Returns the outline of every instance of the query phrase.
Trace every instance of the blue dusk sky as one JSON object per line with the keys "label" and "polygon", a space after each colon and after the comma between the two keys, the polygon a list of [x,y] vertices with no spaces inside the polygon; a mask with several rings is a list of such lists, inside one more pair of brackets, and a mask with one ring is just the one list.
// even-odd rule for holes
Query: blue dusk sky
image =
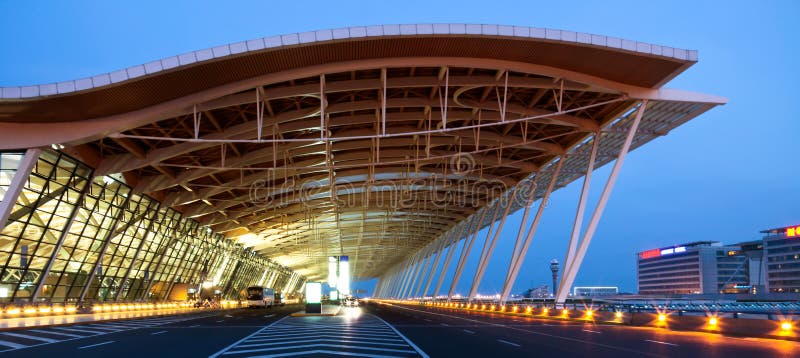
{"label": "blue dusk sky", "polygon": [[[198,49],[260,37],[311,30],[362,25],[408,23],[484,23],[542,27],[592,33],[699,51],[699,62],[665,86],[727,97],[730,103],[712,110],[629,154],[602,220],[576,281],[575,285],[615,285],[626,291],[636,291],[635,253],[643,250],[700,240],[716,240],[728,243],[759,239],[761,229],[800,224],[800,114],[798,109],[800,2],[794,1],[603,1],[569,2],[543,1],[386,1],[352,2],[345,1],[223,2],[178,1],[0,1],[0,87],[56,82],[95,75]],[[578,181],[555,193],[512,292],[550,282],[549,261],[554,258],[562,262],[582,182]],[[487,295],[500,291],[522,211],[510,217],[479,291]],[[611,165],[596,170],[589,209],[594,206]],[[456,290],[466,294],[478,261],[474,253]],[[486,233],[481,233],[473,253],[479,252]],[[371,280],[357,285],[365,288],[375,284]]]}

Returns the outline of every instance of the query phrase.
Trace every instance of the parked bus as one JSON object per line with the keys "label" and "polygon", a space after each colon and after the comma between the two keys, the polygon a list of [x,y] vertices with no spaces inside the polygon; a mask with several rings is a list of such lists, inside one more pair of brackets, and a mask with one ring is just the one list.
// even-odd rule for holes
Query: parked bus
{"label": "parked bus", "polygon": [[247,288],[246,292],[247,296],[247,301],[248,307],[258,307],[271,308],[275,303],[275,293],[273,288],[267,288],[260,286],[252,286]]}

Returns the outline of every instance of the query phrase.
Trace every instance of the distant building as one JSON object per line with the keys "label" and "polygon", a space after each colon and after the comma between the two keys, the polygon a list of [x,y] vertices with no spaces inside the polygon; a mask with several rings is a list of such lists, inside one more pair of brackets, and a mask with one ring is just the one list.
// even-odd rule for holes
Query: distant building
{"label": "distant building", "polygon": [[552,296],[549,289],[549,285],[542,285],[537,287],[531,288],[527,290],[522,295],[527,298],[547,298]]}
{"label": "distant building", "polygon": [[618,295],[619,291],[618,287],[614,286],[577,286],[573,288],[573,296],[601,296]]}
{"label": "distant building", "polygon": [[794,226],[761,231],[767,235],[763,238],[764,256],[766,259],[767,268],[766,272],[767,276],[767,288],[768,292],[779,293],[789,292],[794,293],[800,293],[800,226]]}
{"label": "distant building", "polygon": [[639,294],[690,294],[713,293],[740,293],[731,291],[742,290],[748,292],[750,287],[748,257],[739,245],[723,246],[720,242],[708,241],[701,241],[686,244],[649,250],[637,254],[637,281]]}
{"label": "distant building", "polygon": [[766,275],[767,269],[764,257],[764,244],[763,240],[759,240],[755,241],[743,242],[738,244],[741,248],[748,261],[750,292],[754,294],[768,292],[766,289]]}

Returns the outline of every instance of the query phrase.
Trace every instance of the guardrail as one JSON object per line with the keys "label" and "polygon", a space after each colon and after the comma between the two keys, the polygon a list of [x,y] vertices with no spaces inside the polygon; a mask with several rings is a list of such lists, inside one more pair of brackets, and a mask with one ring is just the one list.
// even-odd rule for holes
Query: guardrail
{"label": "guardrail", "polygon": [[707,312],[702,315],[688,315],[680,311],[658,310],[651,312],[626,311],[614,309],[602,309],[598,307],[573,305],[572,310],[568,306],[560,308],[522,304],[508,304],[502,305],[496,302],[447,302],[404,300],[375,300],[382,303],[417,305],[443,309],[523,316],[534,318],[567,321],[575,321],[598,324],[639,326],[684,331],[697,331],[739,336],[800,340],[797,324],[800,320],[796,315],[773,314],[769,319],[745,318],[741,315],[730,312]]}

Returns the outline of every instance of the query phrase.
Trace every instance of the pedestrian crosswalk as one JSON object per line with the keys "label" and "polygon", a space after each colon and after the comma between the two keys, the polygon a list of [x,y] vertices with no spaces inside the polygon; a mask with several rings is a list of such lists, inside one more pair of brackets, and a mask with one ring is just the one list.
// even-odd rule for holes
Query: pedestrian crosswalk
{"label": "pedestrian crosswalk", "polygon": [[112,321],[97,323],[63,326],[51,326],[27,329],[0,331],[0,353],[24,348],[101,335],[136,329],[153,327],[206,317],[210,315],[192,315],[188,316],[174,316],[118,321]]}
{"label": "pedestrian crosswalk", "polygon": [[344,316],[313,316],[295,317],[287,316],[261,329],[217,353],[210,358],[259,357],[345,356],[356,357],[428,357],[425,353],[393,327],[376,316],[369,314],[362,314],[356,318]]}

